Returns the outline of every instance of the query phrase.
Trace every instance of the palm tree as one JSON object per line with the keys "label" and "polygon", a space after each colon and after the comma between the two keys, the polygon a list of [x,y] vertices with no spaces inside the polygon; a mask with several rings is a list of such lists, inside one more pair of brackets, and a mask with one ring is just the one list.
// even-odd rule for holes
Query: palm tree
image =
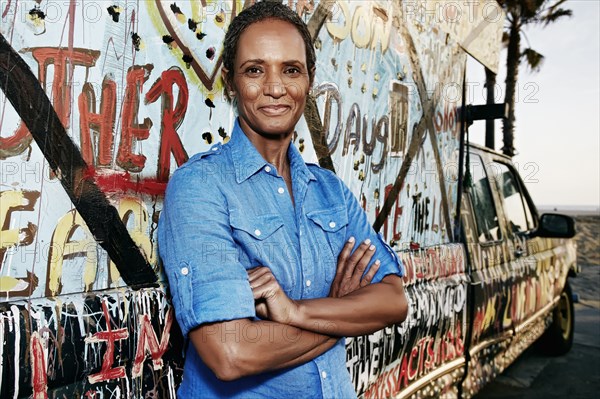
{"label": "palm tree", "polygon": [[497,0],[507,13],[507,26],[503,35],[503,41],[507,47],[507,68],[505,101],[508,107],[508,117],[503,120],[503,140],[504,144],[502,148],[503,153],[511,157],[515,155],[515,149],[513,144],[515,123],[515,93],[518,77],[520,63],[524,60],[529,68],[533,71],[539,71],[545,57],[530,47],[521,50],[521,35],[524,35],[523,28],[530,24],[540,24],[544,27],[564,16],[571,16],[573,11],[561,7],[567,0]]}

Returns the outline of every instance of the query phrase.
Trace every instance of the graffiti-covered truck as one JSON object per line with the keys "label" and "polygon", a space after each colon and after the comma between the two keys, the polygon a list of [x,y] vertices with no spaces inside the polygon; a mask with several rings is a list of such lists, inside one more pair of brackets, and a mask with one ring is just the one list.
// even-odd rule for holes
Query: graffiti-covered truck
{"label": "graffiti-covered truck", "polygon": [[[182,376],[184,342],[175,318],[156,246],[156,230],[168,176],[191,155],[230,140],[234,111],[225,99],[220,75],[222,39],[231,19],[253,0],[146,0],[82,1],[25,0],[0,2],[0,175],[0,397],[173,398]],[[487,149],[467,144],[470,99],[465,81],[467,56],[471,56],[494,72],[497,68],[504,15],[497,1],[380,0],[284,1],[308,23],[318,58],[315,86],[293,141],[306,160],[335,171],[353,191],[375,227],[398,253],[406,268],[405,285],[411,311],[406,321],[368,336],[346,339],[347,363],[357,394],[366,398],[397,397],[470,397],[511,363],[524,349],[539,338],[553,354],[567,352],[573,337],[573,308],[567,277],[576,273],[573,220],[561,215],[539,215],[511,161]]]}

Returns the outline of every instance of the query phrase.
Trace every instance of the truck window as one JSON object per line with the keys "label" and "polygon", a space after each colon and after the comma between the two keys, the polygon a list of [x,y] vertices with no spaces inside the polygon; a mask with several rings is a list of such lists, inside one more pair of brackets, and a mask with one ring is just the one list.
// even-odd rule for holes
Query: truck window
{"label": "truck window", "polygon": [[479,238],[479,242],[483,243],[488,242],[497,241],[501,239],[501,233],[495,206],[490,187],[488,177],[485,170],[482,158],[479,155],[471,153],[470,167],[472,179],[472,186],[470,191],[477,227]]}
{"label": "truck window", "polygon": [[531,211],[524,195],[523,194],[519,180],[514,171],[505,164],[497,162],[494,162],[493,166],[496,183],[502,198],[504,211],[511,230],[515,233],[520,233],[532,230],[534,228],[534,224]]}

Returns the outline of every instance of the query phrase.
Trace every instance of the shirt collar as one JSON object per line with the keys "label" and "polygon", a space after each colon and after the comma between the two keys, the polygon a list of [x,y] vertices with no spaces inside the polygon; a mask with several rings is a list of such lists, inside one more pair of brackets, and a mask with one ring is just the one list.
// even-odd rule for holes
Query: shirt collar
{"label": "shirt collar", "polygon": [[[268,164],[260,154],[252,143],[247,137],[239,125],[239,120],[236,118],[230,141],[228,143],[231,148],[231,153],[236,175],[236,180],[238,184],[246,180]],[[317,180],[307,167],[299,151],[293,143],[290,143],[287,154],[292,172],[292,178],[297,177],[304,176],[310,180]]]}
{"label": "shirt collar", "polygon": [[237,183],[243,182],[267,164],[267,163],[247,137],[239,125],[238,119],[236,118],[230,141],[228,143],[231,147],[231,152],[235,170]]}
{"label": "shirt collar", "polygon": [[292,143],[290,143],[287,154],[290,164],[290,168],[292,172],[292,178],[297,178],[304,177],[310,180],[317,180],[311,171],[310,171],[300,153],[297,147]]}

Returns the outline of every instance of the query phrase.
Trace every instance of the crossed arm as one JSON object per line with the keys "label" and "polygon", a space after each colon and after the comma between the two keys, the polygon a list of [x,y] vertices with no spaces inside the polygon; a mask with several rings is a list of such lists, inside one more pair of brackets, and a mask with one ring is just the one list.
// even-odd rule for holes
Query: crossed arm
{"label": "crossed arm", "polygon": [[294,301],[288,298],[269,269],[265,267],[259,267],[248,271],[251,286],[255,299],[257,314],[266,320],[240,319],[202,325],[189,333],[190,340],[205,363],[219,379],[227,381],[272,370],[299,365],[315,358],[334,346],[341,336],[353,336],[371,333],[391,324],[402,322],[406,317],[408,309],[401,278],[395,275],[388,275],[380,283],[370,284],[380,265],[376,262],[363,277],[364,272],[374,253],[374,247],[364,242],[353,252],[354,242],[349,240],[339,255],[336,274],[328,298]]}

